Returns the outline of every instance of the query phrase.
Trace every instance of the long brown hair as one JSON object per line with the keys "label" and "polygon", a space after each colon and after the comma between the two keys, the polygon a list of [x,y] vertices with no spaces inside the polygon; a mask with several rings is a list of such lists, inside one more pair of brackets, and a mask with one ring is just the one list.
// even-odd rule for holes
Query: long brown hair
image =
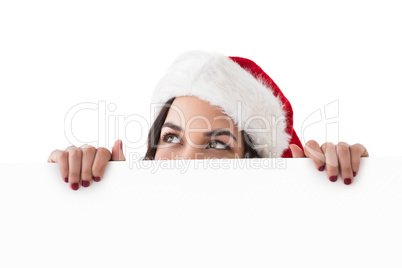
{"label": "long brown hair", "polygon": [[[148,134],[148,148],[143,160],[154,160],[156,153],[161,133],[161,128],[164,123],[170,108],[170,107],[175,99],[175,97],[170,99],[166,102],[152,125]],[[250,137],[246,132],[242,130],[241,132],[243,136],[245,148],[244,149],[244,158],[262,158],[258,154],[252,147],[252,141]]]}

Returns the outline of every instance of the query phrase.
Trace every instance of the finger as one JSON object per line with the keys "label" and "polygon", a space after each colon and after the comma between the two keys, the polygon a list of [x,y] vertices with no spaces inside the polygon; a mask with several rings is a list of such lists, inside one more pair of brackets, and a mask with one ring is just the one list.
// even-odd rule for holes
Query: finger
{"label": "finger", "polygon": [[362,156],[363,157],[369,157],[369,152],[368,154],[367,148],[365,152]]}
{"label": "finger", "polygon": [[109,150],[105,148],[101,147],[102,148],[98,148],[95,157],[94,162],[92,168],[93,179],[95,182],[99,182],[103,177],[105,169],[107,164],[110,160],[111,158],[111,154]]}
{"label": "finger", "polygon": [[322,171],[324,170],[325,166],[325,156],[321,148],[317,142],[313,140],[309,140],[306,144],[304,149],[306,156],[312,159],[317,170]]}
{"label": "finger", "polygon": [[82,155],[81,176],[81,185],[84,187],[89,187],[92,182],[93,175],[92,174],[92,167],[94,160],[96,152],[96,148],[92,146],[88,145],[84,145],[80,147],[82,151]]}
{"label": "finger", "polygon": [[54,150],[50,155],[48,159],[48,162],[51,163],[58,163],[60,169],[60,173],[63,180],[67,183],[68,181],[69,169],[68,160],[68,152],[60,150]]}
{"label": "finger", "polygon": [[341,174],[344,184],[349,185],[353,182],[353,173],[351,165],[351,158],[349,146],[348,144],[344,142],[340,142],[336,147],[337,147],[338,158]]}
{"label": "finger", "polygon": [[68,147],[64,150],[68,152],[69,151],[74,148],[78,148],[76,146],[72,145]]}
{"label": "finger", "polygon": [[339,167],[338,158],[336,150],[336,146],[332,143],[331,142],[327,142],[322,145],[322,149],[325,155],[326,163],[325,162],[325,167],[327,171],[327,176],[330,181],[333,182],[337,181],[339,173]]}
{"label": "finger", "polygon": [[353,175],[355,178],[359,170],[360,162],[361,157],[368,157],[368,153],[366,149],[363,145],[359,144],[355,144],[351,146],[350,147],[351,159]]}
{"label": "finger", "polygon": [[125,157],[123,151],[123,145],[121,140],[117,140],[114,145],[112,149],[112,152],[111,161],[125,161]]}
{"label": "finger", "polygon": [[289,147],[291,151],[293,158],[305,158],[306,156],[302,149],[298,146],[295,144],[290,144]]}
{"label": "finger", "polygon": [[69,178],[70,188],[74,190],[78,190],[81,177],[80,178],[81,172],[82,153],[81,149],[74,147],[76,146],[71,146],[66,149],[68,153],[69,171]]}

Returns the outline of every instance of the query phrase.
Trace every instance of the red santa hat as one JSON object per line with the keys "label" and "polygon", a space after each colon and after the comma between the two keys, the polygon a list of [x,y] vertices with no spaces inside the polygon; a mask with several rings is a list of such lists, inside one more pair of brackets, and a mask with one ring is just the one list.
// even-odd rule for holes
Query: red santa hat
{"label": "red santa hat", "polygon": [[[172,97],[189,96],[195,96],[215,106],[220,107],[222,112],[228,115],[236,124],[239,130],[246,130],[252,141],[252,146],[262,158],[291,158],[292,154],[288,144],[295,144],[304,149],[293,127],[293,111],[290,103],[275,83],[259,66],[249,59],[238,57],[229,57],[215,52],[197,51],[190,51],[179,56],[168,69],[166,73],[159,82],[152,96],[151,103],[164,105]],[[157,115],[162,107],[158,106],[155,110]]]}

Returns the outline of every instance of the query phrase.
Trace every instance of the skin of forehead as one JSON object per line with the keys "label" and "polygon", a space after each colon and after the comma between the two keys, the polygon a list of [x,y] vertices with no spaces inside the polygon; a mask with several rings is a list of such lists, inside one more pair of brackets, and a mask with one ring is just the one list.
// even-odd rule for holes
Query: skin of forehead
{"label": "skin of forehead", "polygon": [[[211,105],[211,104],[194,96],[184,96],[180,97],[177,97],[171,105],[175,108],[170,108],[167,116],[165,122],[173,122],[182,127],[186,132],[186,128],[195,129],[200,128],[202,132],[219,128],[231,129],[233,134],[237,137],[237,127],[234,123],[232,119],[220,111],[219,107]],[[208,129],[208,121],[210,125],[210,129]],[[184,122],[180,119],[184,117]]]}

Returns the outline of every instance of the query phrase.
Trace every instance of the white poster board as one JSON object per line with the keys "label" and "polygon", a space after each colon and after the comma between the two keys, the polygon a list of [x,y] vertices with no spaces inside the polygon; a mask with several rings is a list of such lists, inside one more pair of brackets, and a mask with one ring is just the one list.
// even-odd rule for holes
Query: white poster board
{"label": "white poster board", "polygon": [[400,168],[402,158],[389,158],[371,157],[362,159],[359,172],[352,185],[344,185],[340,177],[336,183],[328,181],[325,172],[316,171],[311,159],[266,159],[218,160],[149,161],[143,162],[109,162],[102,181],[74,192],[61,178],[57,164],[44,163],[36,164],[1,164],[0,209],[0,267],[301,267],[401,267],[402,237],[402,172]]}

